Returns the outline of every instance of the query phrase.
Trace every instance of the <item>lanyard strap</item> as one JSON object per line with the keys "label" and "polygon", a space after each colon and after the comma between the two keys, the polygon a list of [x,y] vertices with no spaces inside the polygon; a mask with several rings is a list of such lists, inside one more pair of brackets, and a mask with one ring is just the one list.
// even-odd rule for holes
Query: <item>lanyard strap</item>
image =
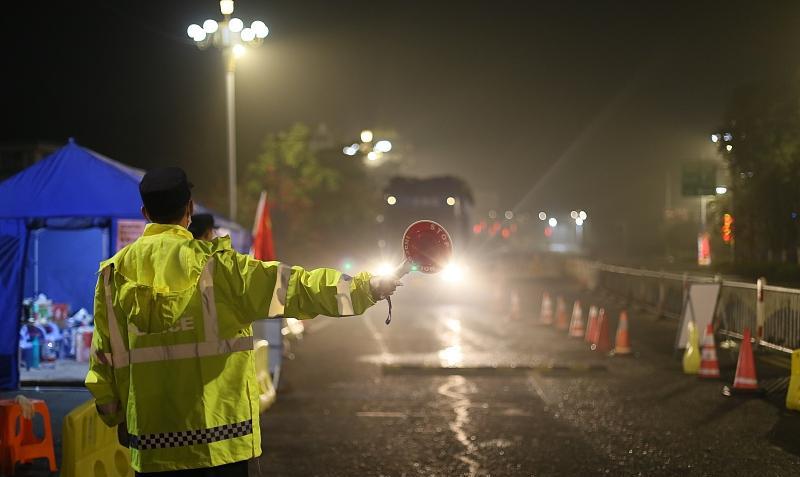
{"label": "lanyard strap", "polygon": [[385,324],[388,325],[390,324],[392,317],[392,306],[391,297],[386,296],[386,298],[388,305],[388,315],[385,321]]}

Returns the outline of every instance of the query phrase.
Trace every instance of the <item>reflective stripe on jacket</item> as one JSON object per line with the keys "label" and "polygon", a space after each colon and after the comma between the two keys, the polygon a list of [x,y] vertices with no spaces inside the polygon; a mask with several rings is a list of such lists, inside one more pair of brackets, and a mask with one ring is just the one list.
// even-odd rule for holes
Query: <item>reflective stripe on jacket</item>
{"label": "reflective stripe on jacket", "polygon": [[95,324],[90,365],[85,383],[96,399],[101,417],[110,427],[125,421],[130,437],[132,467],[142,473],[217,466],[253,458],[261,454],[257,383],[255,377],[251,322],[278,315],[306,319],[319,315],[342,316],[361,314],[374,303],[369,290],[369,273],[351,277],[331,269],[306,270],[273,262],[262,262],[234,251],[227,236],[210,242],[195,240],[185,228],[173,225],[148,224],[141,238],[101,264],[94,302]]}

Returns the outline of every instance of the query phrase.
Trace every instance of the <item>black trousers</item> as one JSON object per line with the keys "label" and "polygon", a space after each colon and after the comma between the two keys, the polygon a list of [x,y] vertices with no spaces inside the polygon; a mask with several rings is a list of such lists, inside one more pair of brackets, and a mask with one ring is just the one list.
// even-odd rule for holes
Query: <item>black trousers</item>
{"label": "black trousers", "polygon": [[238,462],[210,468],[160,472],[145,473],[135,472],[136,477],[248,477],[248,460]]}

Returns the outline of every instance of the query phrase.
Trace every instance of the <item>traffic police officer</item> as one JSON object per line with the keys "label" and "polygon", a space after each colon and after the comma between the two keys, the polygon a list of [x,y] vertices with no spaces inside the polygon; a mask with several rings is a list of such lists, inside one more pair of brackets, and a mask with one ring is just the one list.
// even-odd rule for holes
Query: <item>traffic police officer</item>
{"label": "traffic police officer", "polygon": [[195,239],[210,241],[214,238],[214,231],[215,225],[214,216],[211,214],[193,214],[191,217],[188,229]]}
{"label": "traffic police officer", "polygon": [[84,382],[94,397],[102,420],[109,426],[126,424],[132,465],[138,475],[247,475],[247,461],[261,454],[258,389],[254,368],[252,321],[279,316],[309,319],[318,315],[347,316],[362,314],[378,300],[391,295],[399,283],[394,277],[373,277],[365,272],[352,277],[332,269],[306,270],[276,262],[263,262],[232,250],[229,236],[208,241],[194,240],[186,227],[192,214],[191,185],[182,169],[172,167],[152,170],[141,179],[142,214],[150,221],[140,238],[100,265],[94,303],[95,323],[90,368]]}

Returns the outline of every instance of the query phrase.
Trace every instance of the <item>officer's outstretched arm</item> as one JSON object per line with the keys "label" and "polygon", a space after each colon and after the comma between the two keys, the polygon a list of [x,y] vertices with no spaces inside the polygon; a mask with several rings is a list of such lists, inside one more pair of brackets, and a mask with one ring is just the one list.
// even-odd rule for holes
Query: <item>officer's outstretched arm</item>
{"label": "officer's outstretched arm", "polygon": [[376,300],[371,291],[370,283],[371,275],[365,272],[350,276],[334,269],[323,268],[307,271],[300,267],[292,267],[288,286],[284,311],[284,316],[305,319],[313,318],[318,315],[333,316],[350,316],[363,314],[368,308],[375,304]]}
{"label": "officer's outstretched arm", "polygon": [[101,275],[98,280],[95,293],[94,304],[94,313],[95,329],[93,334],[89,370],[85,379],[85,385],[96,400],[97,409],[103,422],[109,426],[114,426],[123,422],[125,414],[116,388],[112,360],[104,289]]}
{"label": "officer's outstretched arm", "polygon": [[360,273],[352,277],[334,269],[322,268],[308,271],[298,266],[291,267],[279,262],[263,262],[246,255],[235,253],[226,253],[218,256],[218,263],[215,267],[215,289],[218,296],[222,295],[244,324],[260,319],[281,316],[308,319],[318,315],[335,316],[348,316],[362,314],[369,308],[386,293],[375,293],[370,284],[372,277],[368,272]]}

